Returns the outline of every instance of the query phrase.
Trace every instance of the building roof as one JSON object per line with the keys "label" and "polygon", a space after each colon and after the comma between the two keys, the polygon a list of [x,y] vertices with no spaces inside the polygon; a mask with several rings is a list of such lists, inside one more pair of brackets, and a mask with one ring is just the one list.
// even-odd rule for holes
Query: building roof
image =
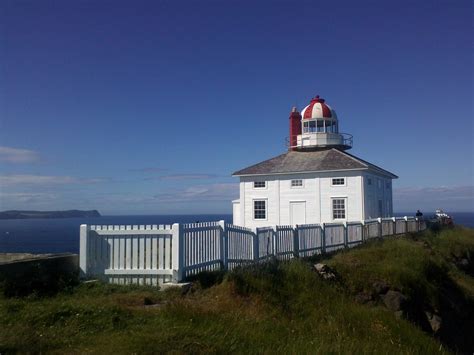
{"label": "building roof", "polygon": [[329,105],[326,104],[324,99],[317,96],[311,100],[310,104],[303,109],[301,113],[303,119],[315,119],[332,118],[336,119],[336,115]]}
{"label": "building roof", "polygon": [[364,170],[371,169],[383,175],[387,175],[394,179],[399,177],[377,166],[352,155],[337,149],[332,148],[330,149],[311,151],[290,151],[278,156],[240,170],[233,173],[234,176],[260,175],[283,174],[307,172],[337,171],[346,170]]}

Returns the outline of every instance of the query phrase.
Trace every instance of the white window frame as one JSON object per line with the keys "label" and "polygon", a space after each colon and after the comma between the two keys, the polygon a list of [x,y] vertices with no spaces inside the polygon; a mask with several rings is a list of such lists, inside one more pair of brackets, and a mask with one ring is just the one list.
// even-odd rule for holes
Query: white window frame
{"label": "white window frame", "polygon": [[[252,202],[252,216],[253,220],[258,221],[264,221],[268,220],[268,199],[253,199]],[[255,218],[255,202],[262,202],[262,200],[265,204],[265,218]]]}
{"label": "white window frame", "polygon": [[[335,177],[331,178],[331,186],[336,187],[346,186],[347,185],[347,181],[346,177]],[[337,179],[341,179],[343,180],[343,184],[334,184],[334,180],[336,180]]]}
{"label": "white window frame", "polygon": [[[291,179],[290,182],[290,188],[297,189],[305,188],[304,187],[304,179]],[[301,181],[301,185],[293,185],[293,181]]]}
{"label": "white window frame", "polygon": [[[266,189],[267,187],[267,181],[263,181],[259,180],[261,181],[253,181],[252,183],[253,189]],[[262,187],[256,187],[255,184],[257,183],[264,183],[264,186]]]}
{"label": "white window frame", "polygon": [[[347,197],[331,197],[331,219],[334,221],[345,221],[347,220],[348,212]],[[345,217],[343,218],[334,218],[334,200],[343,200],[344,202],[344,213]]]}

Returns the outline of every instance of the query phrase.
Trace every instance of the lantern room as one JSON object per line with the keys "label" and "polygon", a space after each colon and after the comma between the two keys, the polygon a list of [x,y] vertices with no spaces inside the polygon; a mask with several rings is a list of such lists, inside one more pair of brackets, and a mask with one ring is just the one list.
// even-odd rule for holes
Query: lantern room
{"label": "lantern room", "polygon": [[344,150],[352,148],[352,136],[348,134],[339,133],[339,125],[336,113],[319,95],[312,99],[310,103],[302,111],[300,115],[294,107],[290,117],[290,127],[289,150],[316,150],[320,148],[338,148]]}

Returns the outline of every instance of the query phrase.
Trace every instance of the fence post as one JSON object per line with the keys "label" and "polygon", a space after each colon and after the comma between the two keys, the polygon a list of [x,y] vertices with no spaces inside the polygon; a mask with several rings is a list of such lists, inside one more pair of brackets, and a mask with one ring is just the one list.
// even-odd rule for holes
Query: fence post
{"label": "fence post", "polygon": [[393,225],[393,235],[394,235],[398,234],[396,232],[396,217],[392,217]]}
{"label": "fence post", "polygon": [[366,234],[365,229],[366,229],[365,225],[365,221],[363,219],[361,222],[361,235],[362,243],[364,243],[366,239]]}
{"label": "fence post", "polygon": [[294,257],[297,258],[299,257],[299,231],[298,226],[297,224],[295,228],[293,228],[293,249]]}
{"label": "fence post", "polygon": [[88,272],[88,237],[90,229],[90,225],[82,224],[80,227],[80,254],[79,258],[80,276],[82,277],[86,277]]}
{"label": "fence post", "polygon": [[343,222],[344,230],[344,248],[348,248],[348,234],[347,221],[345,221]]}
{"label": "fence post", "polygon": [[325,230],[325,223],[322,223],[321,226],[321,254],[327,253],[326,252],[326,248],[325,243],[326,245]]}
{"label": "fence post", "polygon": [[409,233],[408,232],[408,217],[406,216],[403,217],[405,221],[405,234]]}
{"label": "fence post", "polygon": [[222,266],[224,270],[228,270],[228,236],[227,231],[225,227],[225,221],[221,219],[218,223],[220,227],[220,232],[221,260]]}
{"label": "fence post", "polygon": [[172,258],[173,280],[176,283],[181,282],[183,278],[184,260],[184,253],[183,236],[183,232],[180,224],[175,222],[172,226]]}
{"label": "fence post", "polygon": [[277,253],[279,248],[278,247],[277,229],[277,226],[273,227],[272,225],[271,229],[272,228],[273,250],[272,250],[274,257],[277,257]]}
{"label": "fence post", "polygon": [[378,236],[381,240],[382,236],[382,219],[380,216],[378,219],[377,217],[378,225]]}
{"label": "fence post", "polygon": [[253,259],[255,262],[259,260],[259,255],[260,257],[259,250],[259,243],[258,228],[255,228],[253,232]]}

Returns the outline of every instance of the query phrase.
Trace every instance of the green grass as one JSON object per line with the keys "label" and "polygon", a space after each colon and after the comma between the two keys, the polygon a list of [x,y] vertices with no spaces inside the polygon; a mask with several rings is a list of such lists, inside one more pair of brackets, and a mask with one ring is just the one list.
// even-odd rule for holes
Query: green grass
{"label": "green grass", "polygon": [[377,354],[408,353],[447,353],[449,349],[418,326],[405,319],[398,319],[376,300],[370,304],[358,304],[353,296],[364,290],[370,293],[373,281],[382,280],[407,294],[411,302],[419,302],[421,298],[431,307],[444,307],[444,297],[438,293],[448,283],[466,303],[472,302],[473,278],[455,266],[454,261],[472,254],[474,248],[472,230],[442,231],[439,235],[425,234],[416,238],[410,237],[373,243],[328,257],[324,260],[335,269],[340,278],[337,282],[324,281],[315,274],[308,260],[296,260],[284,263],[276,262],[236,270],[228,275],[211,287],[208,274],[203,288],[197,283],[185,296],[176,290],[161,292],[149,287],[132,287],[89,283],[80,285],[51,297],[32,296],[21,298],[0,297],[0,353],[16,352],[105,353],[197,352],[336,353],[372,353]]}

